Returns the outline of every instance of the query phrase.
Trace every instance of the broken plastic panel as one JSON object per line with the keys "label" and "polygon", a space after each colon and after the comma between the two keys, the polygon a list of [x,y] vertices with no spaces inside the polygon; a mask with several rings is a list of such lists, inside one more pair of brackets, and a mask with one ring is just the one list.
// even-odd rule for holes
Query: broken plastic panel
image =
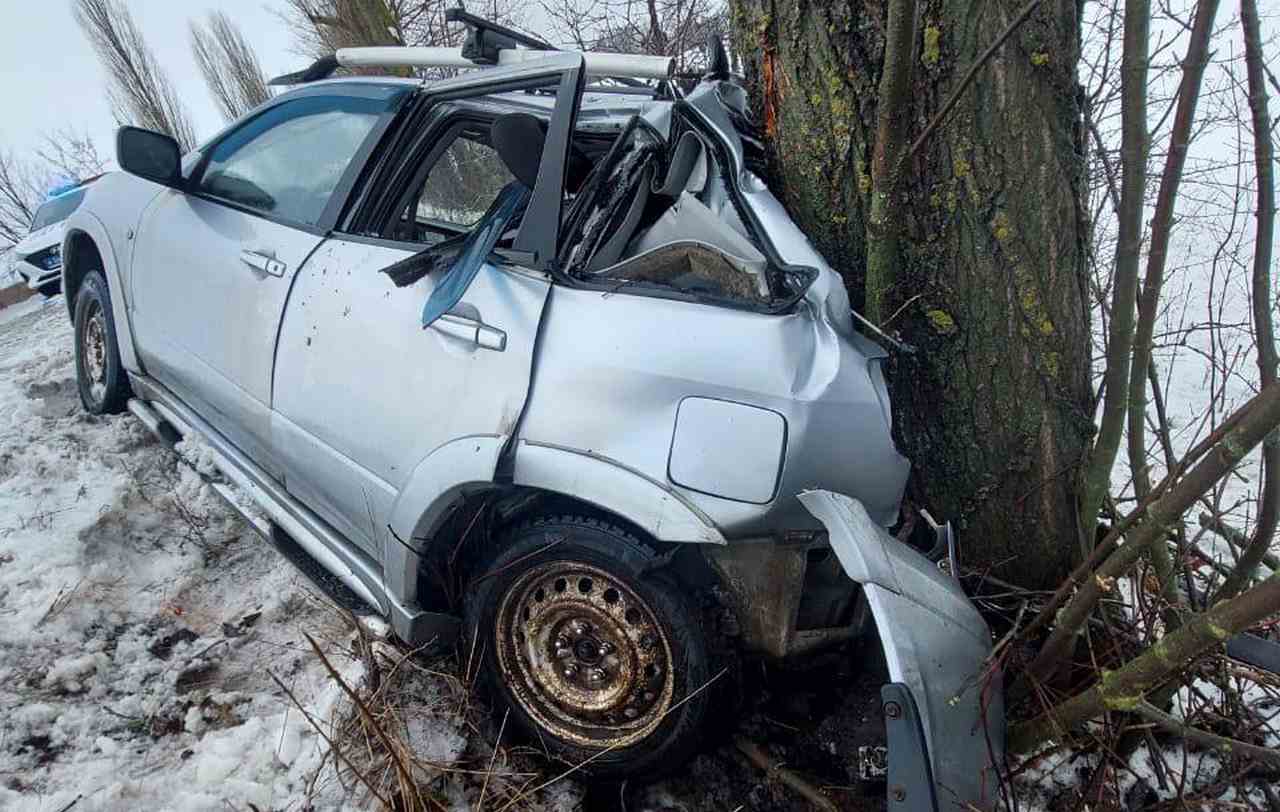
{"label": "broken plastic panel", "polygon": [[422,315],[422,325],[426,328],[457,305],[502,236],[527,207],[531,191],[520,182],[511,182],[504,187],[486,213],[468,233],[438,244],[383,269],[398,287],[409,285],[449,262],[449,267],[426,301]]}

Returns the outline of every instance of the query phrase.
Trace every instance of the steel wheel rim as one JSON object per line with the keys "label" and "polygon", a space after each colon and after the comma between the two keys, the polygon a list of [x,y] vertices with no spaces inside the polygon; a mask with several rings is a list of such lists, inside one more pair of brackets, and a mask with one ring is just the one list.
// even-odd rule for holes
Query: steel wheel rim
{"label": "steel wheel rim", "polygon": [[85,325],[81,349],[83,371],[89,386],[89,393],[95,402],[101,402],[106,390],[106,350],[107,346],[105,316],[97,302],[93,302]]}
{"label": "steel wheel rim", "polygon": [[597,567],[578,561],[552,561],[533,566],[508,587],[499,605],[494,624],[498,668],[517,703],[540,727],[563,740],[593,748],[629,746],[651,734],[671,707],[674,691],[670,640],[651,607],[620,579]]}

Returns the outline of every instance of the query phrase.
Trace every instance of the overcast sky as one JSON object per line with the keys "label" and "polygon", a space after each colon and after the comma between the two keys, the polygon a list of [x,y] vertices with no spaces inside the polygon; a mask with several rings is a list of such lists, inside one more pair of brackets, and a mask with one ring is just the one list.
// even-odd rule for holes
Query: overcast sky
{"label": "overcast sky", "polygon": [[[96,56],[73,18],[70,0],[0,0],[0,98],[5,106],[0,118],[0,149],[22,153],[38,143],[41,132],[67,126],[90,133],[104,156],[114,156],[114,123],[105,94],[105,81]],[[293,52],[292,38],[278,15],[283,0],[126,0],[136,22],[188,108],[200,140],[216,132],[223,123],[198,71],[189,46],[188,20],[204,19],[210,9],[221,9],[232,15],[257,53],[265,73],[270,77],[304,67],[308,60]]]}

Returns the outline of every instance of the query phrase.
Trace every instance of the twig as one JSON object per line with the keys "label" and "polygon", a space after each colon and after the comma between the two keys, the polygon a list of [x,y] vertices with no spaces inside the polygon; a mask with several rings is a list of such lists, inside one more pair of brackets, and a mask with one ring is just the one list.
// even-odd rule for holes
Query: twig
{"label": "twig", "polygon": [[83,794],[78,794],[75,798],[60,809],[59,812],[67,812],[77,804],[83,798]]}
{"label": "twig", "polygon": [[273,672],[268,671],[269,676],[294,704],[330,748],[335,757],[346,763],[353,773],[366,787],[375,798],[387,809],[393,808],[388,799],[379,792],[372,783],[339,748],[336,742],[324,731],[322,726],[315,720],[293,693]]}
{"label": "twig", "polygon": [[1174,734],[1199,743],[1215,750],[1244,756],[1280,767],[1280,750],[1255,745],[1204,731],[1181,722],[1144,700],[1136,704],[1135,711],[1141,716]]}
{"label": "twig", "polygon": [[[378,739],[387,750],[402,781],[402,785],[407,789],[415,789],[416,795],[416,786],[409,771],[398,756],[395,748],[388,735],[376,721],[367,706],[341,676],[330,662],[319,645],[310,634],[303,633],[328,673],[352,701],[368,726],[372,728]],[[416,809],[422,805],[420,797],[417,804],[411,807]]]}
{"label": "twig", "polygon": [[503,719],[498,732],[489,764],[485,774],[479,799],[476,808],[479,812],[483,810],[483,805],[489,782],[498,753],[509,714],[509,710],[503,715]]}
{"label": "twig", "polygon": [[777,777],[781,782],[795,791],[816,807],[827,812],[839,812],[838,807],[808,780],[783,766],[766,753],[757,744],[738,735],[734,740],[735,747],[755,766],[769,775]]}

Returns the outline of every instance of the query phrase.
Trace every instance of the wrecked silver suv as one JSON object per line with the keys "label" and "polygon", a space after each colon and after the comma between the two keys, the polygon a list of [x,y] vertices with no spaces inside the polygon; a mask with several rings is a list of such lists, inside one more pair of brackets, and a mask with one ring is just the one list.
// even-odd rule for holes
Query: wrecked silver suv
{"label": "wrecked silver suv", "polygon": [[[298,546],[389,620],[398,636],[415,645],[463,632],[463,658],[486,679],[501,709],[549,752],[601,774],[639,775],[669,767],[695,748],[731,674],[719,657],[728,647],[771,658],[791,658],[865,633],[879,634],[892,682],[884,687],[890,793],[917,808],[991,802],[990,756],[1001,753],[1000,686],[980,678],[990,634],[954,580],[884,530],[896,522],[909,463],[894,449],[881,346],[861,333],[843,286],[761,181],[743,92],[718,60],[697,87],[682,93],[665,58],[554,52],[475,21],[465,49],[348,49],[287,80],[300,86],[274,98],[183,158],[171,138],[131,127],[119,131],[119,172],[97,181],[66,226],[63,283],[75,329],[80,395],[91,413],[130,410],[160,435],[198,437],[225,476],[257,507],[249,519],[269,537]],[[336,67],[482,68],[435,81],[354,76],[325,79]]]}

